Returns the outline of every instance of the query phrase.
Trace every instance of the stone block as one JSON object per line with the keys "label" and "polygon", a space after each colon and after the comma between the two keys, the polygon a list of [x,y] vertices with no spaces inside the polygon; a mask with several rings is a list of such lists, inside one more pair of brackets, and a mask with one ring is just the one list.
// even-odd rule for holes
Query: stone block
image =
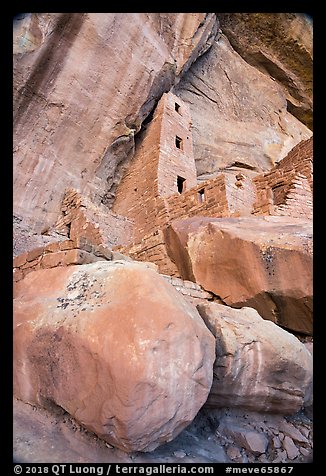
{"label": "stone block", "polygon": [[[58,266],[63,265],[67,251],[59,251],[57,252],[50,253],[43,255],[43,256],[41,260],[41,267],[44,268],[52,268]],[[76,251],[74,250],[70,250],[74,252]]]}
{"label": "stone block", "polygon": [[68,250],[72,249],[77,248],[77,243],[73,240],[66,240],[61,242],[60,241],[59,247],[61,251]]}
{"label": "stone block", "polygon": [[40,255],[38,258],[32,261],[27,261],[23,266],[22,264],[21,269],[36,268],[40,263],[41,259]]}
{"label": "stone block", "polygon": [[55,243],[51,243],[45,246],[44,251],[50,253],[54,253],[60,251],[60,242],[53,242]]}
{"label": "stone block", "polygon": [[13,266],[16,267],[21,267],[27,261],[27,257],[28,253],[26,252],[18,256],[13,259]]}
{"label": "stone block", "polygon": [[34,260],[43,254],[44,250],[44,247],[41,247],[37,248],[28,252],[27,257],[27,261],[32,261]]}

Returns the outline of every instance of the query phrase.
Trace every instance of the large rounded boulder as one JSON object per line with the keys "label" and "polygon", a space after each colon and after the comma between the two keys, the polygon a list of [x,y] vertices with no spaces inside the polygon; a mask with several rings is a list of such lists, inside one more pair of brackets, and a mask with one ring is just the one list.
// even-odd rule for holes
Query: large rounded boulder
{"label": "large rounded boulder", "polygon": [[91,264],[40,270],[31,273],[15,287],[14,312],[14,394],[25,402],[42,405],[52,402],[62,407],[84,426],[111,444],[126,451],[151,451],[159,445],[172,439],[191,422],[208,397],[212,382],[215,353],[215,340],[194,307],[189,304],[156,272],[143,264],[121,261],[101,262]]}

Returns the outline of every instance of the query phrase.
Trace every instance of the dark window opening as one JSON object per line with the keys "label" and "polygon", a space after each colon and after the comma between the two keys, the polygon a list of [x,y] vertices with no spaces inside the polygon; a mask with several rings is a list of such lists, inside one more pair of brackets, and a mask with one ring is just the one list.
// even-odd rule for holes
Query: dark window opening
{"label": "dark window opening", "polygon": [[175,140],[175,144],[178,149],[183,150],[183,141],[180,137],[176,136]]}
{"label": "dark window opening", "polygon": [[175,111],[180,114],[181,114],[180,110],[181,106],[177,103],[175,103]]}
{"label": "dark window opening", "polygon": [[181,194],[185,189],[186,183],[185,185],[186,180],[185,178],[178,176],[177,177],[177,188],[179,193]]}
{"label": "dark window opening", "polygon": [[71,223],[68,223],[66,227],[68,228],[66,228],[67,230],[67,234],[68,238],[70,238],[71,230]]}
{"label": "dark window opening", "polygon": [[284,184],[278,184],[273,187],[272,186],[273,198],[273,204],[277,206],[278,206],[285,203],[288,191],[289,191],[289,186],[285,186]]}
{"label": "dark window opening", "polygon": [[205,200],[205,191],[206,190],[202,189],[198,191],[198,201],[199,203],[203,203]]}

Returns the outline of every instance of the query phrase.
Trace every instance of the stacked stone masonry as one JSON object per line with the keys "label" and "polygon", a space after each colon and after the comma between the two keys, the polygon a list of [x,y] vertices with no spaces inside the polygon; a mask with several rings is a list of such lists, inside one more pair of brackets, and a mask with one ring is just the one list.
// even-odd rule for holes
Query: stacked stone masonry
{"label": "stacked stone masonry", "polygon": [[[245,172],[236,174],[221,174],[213,179],[198,184],[195,175],[193,150],[186,146],[183,156],[173,142],[176,129],[183,138],[186,127],[190,127],[190,117],[187,107],[177,98],[169,93],[163,97],[158,106],[153,119],[144,133],[144,138],[126,175],[118,188],[114,210],[134,220],[134,241],[126,247],[119,247],[121,251],[130,255],[133,259],[151,261],[157,264],[161,272],[174,276],[179,276],[175,265],[169,258],[166,251],[163,231],[172,220],[198,216],[209,216],[217,218],[256,215],[285,215],[296,217],[312,218],[312,173],[313,139],[311,138],[298,144],[283,160],[267,173],[258,175],[252,179]],[[183,117],[173,109],[173,105],[178,103],[182,107]],[[178,179],[183,176],[187,178],[178,189]],[[190,128],[186,137],[191,137]],[[185,170],[185,161],[190,168]],[[184,132],[179,132],[182,125]],[[195,184],[189,188],[189,184]]]}
{"label": "stacked stone masonry", "polygon": [[111,250],[101,245],[93,245],[82,238],[74,240],[68,240],[52,243],[45,246],[37,248],[22,254],[14,258],[13,263],[13,270],[14,282],[17,282],[25,277],[29,273],[36,270],[44,268],[51,268],[59,266],[65,266],[81,264],[86,264],[101,260],[111,260],[113,256]]}
{"label": "stacked stone masonry", "polygon": [[116,197],[113,207],[113,211],[129,218],[135,223],[134,234],[134,239],[137,243],[146,235],[157,229],[157,216],[163,217],[163,225],[166,206],[165,198],[175,195],[179,196],[187,190],[197,185],[195,161],[193,154],[190,115],[188,106],[172,94],[164,94],[157,107],[152,121],[147,125],[142,142],[138,148],[128,170],[117,189]]}
{"label": "stacked stone masonry", "polygon": [[126,244],[132,240],[133,232],[133,224],[130,219],[111,212],[105,205],[96,205],[88,198],[82,195],[74,189],[68,189],[65,194],[62,204],[61,210],[62,214],[57,221],[53,231],[69,237],[72,241],[80,238],[84,238],[91,243],[98,245],[103,245],[108,247],[112,247],[118,244]]}
{"label": "stacked stone masonry", "polygon": [[191,304],[196,305],[203,302],[207,301],[212,301],[216,299],[212,293],[205,291],[202,287],[197,284],[193,282],[189,281],[163,274],[164,279],[174,286],[177,291],[183,295],[185,299],[191,302]]}
{"label": "stacked stone masonry", "polygon": [[163,274],[180,277],[176,266],[169,258],[165,245],[164,230],[174,220],[195,216],[224,217],[255,215],[284,215],[312,219],[312,193],[313,139],[311,138],[296,145],[287,156],[268,172],[251,178],[244,173],[232,174],[221,174],[198,185],[192,145],[191,122],[189,107],[171,93],[166,93],[160,100],[151,121],[144,127],[133,159],[117,190],[113,211],[102,204],[96,204],[73,189],[67,189],[62,205],[62,213],[53,230],[69,239],[46,246],[17,257],[14,273],[17,280],[34,268],[86,262],[96,255],[78,245],[81,239],[95,247],[101,245],[106,249],[116,249],[136,260],[155,263]]}
{"label": "stacked stone masonry", "polygon": [[160,273],[177,277],[181,277],[176,266],[169,257],[167,253],[163,231],[162,230],[158,230],[144,237],[140,242],[124,247],[123,246],[117,247],[115,249],[122,252],[137,261],[145,261],[155,263],[158,267]]}
{"label": "stacked stone masonry", "polygon": [[[109,249],[101,245],[93,245],[83,238],[75,240],[68,240],[52,243],[43,247],[36,248],[30,251],[17,256],[13,261],[13,272],[14,282],[18,282],[31,272],[40,269],[51,268],[59,266],[65,266],[86,264],[101,260],[115,260],[119,259],[126,260],[131,259],[126,256],[118,252]],[[194,305],[210,300],[211,301],[215,299],[213,294],[204,290],[200,285],[189,281],[185,281],[179,278],[170,276],[170,274],[163,275],[163,278],[171,284],[187,300]],[[155,261],[154,256],[149,253],[148,256],[152,258],[150,261]],[[149,261],[148,266],[154,266]],[[139,259],[142,261],[148,261],[144,259]]]}
{"label": "stacked stone masonry", "polygon": [[255,184],[257,197],[252,213],[256,215],[286,215],[299,218],[305,218],[312,219],[313,207],[313,138],[301,142],[294,147],[283,160],[278,163],[270,172],[258,176],[253,179],[253,183]]}
{"label": "stacked stone masonry", "polygon": [[312,218],[312,166],[313,138],[301,142],[279,163],[270,172],[251,178],[244,173],[232,174],[221,174],[213,179],[197,184],[195,164],[191,142],[191,120],[188,107],[177,97],[169,93],[163,96],[157,107],[153,119],[142,133],[143,137],[126,174],[118,188],[114,207],[114,211],[131,219],[134,223],[134,241],[122,250],[129,253],[135,259],[152,260],[158,264],[162,272],[168,272],[172,275],[177,275],[175,267],[166,255],[164,240],[158,230],[163,230],[171,221],[194,216],[229,217],[247,216],[251,214],[260,215],[284,215]]}

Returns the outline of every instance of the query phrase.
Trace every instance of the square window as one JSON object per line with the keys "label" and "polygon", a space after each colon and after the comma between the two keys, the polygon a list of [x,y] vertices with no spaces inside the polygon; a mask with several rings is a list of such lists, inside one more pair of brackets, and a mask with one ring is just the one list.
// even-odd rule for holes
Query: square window
{"label": "square window", "polygon": [[177,187],[179,194],[180,194],[185,191],[186,187],[186,179],[180,176],[177,176]]}
{"label": "square window", "polygon": [[176,136],[175,140],[175,144],[178,149],[183,150],[183,141],[180,137]]}
{"label": "square window", "polygon": [[181,115],[181,111],[180,110],[181,106],[177,103],[175,103],[175,111]]}
{"label": "square window", "polygon": [[203,203],[205,200],[205,191],[206,190],[202,189],[198,191],[198,201],[199,203]]}

